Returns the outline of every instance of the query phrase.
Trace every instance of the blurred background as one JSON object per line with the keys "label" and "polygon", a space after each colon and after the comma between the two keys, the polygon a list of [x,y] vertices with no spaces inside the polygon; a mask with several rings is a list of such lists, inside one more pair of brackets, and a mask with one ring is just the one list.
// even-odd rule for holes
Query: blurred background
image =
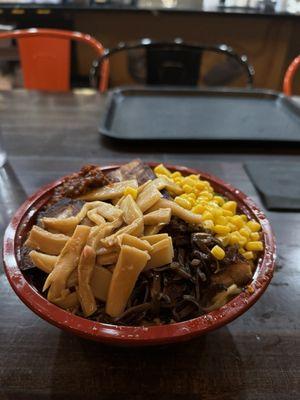
{"label": "blurred background", "polygon": [[[0,31],[8,31],[16,29],[38,27],[64,29],[89,33],[101,42],[106,47],[114,47],[120,42],[130,42],[147,37],[157,41],[168,41],[179,37],[188,43],[217,44],[225,44],[232,47],[240,55],[245,54],[255,70],[255,87],[281,90],[284,73],[293,58],[299,54],[300,20],[300,0],[138,0],[0,0]],[[244,77],[239,66],[234,62],[221,55],[203,53],[201,63],[200,84],[218,85],[245,86]],[[145,77],[145,57],[142,49],[117,54],[111,58],[110,86],[129,84],[135,82],[143,82]],[[23,86],[22,73],[19,64],[18,48],[13,40],[0,40],[0,89],[11,89]],[[90,68],[94,55],[90,47],[80,44],[72,43],[72,69],[71,73],[72,87],[88,86]],[[294,94],[300,94],[300,79],[298,73],[294,85]]]}

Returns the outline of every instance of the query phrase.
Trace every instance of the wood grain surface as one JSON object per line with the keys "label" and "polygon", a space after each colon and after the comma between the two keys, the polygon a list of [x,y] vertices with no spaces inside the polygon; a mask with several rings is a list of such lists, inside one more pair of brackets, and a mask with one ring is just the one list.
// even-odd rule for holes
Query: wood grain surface
{"label": "wood grain surface", "polygon": [[[264,399],[281,400],[300,399],[300,325],[299,321],[300,247],[300,213],[267,212],[277,237],[278,259],[275,276],[265,294],[248,312],[232,323],[212,333],[189,342],[178,345],[136,349],[110,347],[88,341],[63,332],[44,321],[30,311],[17,297],[9,285],[2,269],[0,273],[0,399],[18,400],[97,399],[182,399],[228,400],[233,399],[256,400]],[[244,149],[236,149],[236,153],[226,154],[220,148],[216,154],[202,149],[140,149],[119,147],[101,141],[97,130],[97,126],[103,106],[103,98],[94,94],[44,95],[22,92],[0,94],[0,108],[1,126],[10,162],[0,170],[0,220],[1,234],[12,213],[25,197],[42,185],[56,178],[79,168],[83,163],[94,162],[105,164],[129,160],[137,156],[147,161],[160,161],[191,166],[210,172],[230,182],[251,196],[261,205],[260,200],[243,167],[244,160],[279,159],[287,161],[300,161],[298,155],[276,154],[251,154],[240,153]]]}

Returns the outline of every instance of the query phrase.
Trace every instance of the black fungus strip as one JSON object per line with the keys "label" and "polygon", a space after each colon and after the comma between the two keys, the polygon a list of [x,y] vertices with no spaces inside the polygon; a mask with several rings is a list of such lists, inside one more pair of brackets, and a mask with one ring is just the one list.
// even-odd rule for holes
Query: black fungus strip
{"label": "black fungus strip", "polygon": [[131,323],[136,322],[137,319],[144,318],[144,313],[152,308],[152,304],[150,303],[144,303],[132,307],[127,309],[122,315],[117,318],[113,319],[115,323],[125,323],[123,322]]}

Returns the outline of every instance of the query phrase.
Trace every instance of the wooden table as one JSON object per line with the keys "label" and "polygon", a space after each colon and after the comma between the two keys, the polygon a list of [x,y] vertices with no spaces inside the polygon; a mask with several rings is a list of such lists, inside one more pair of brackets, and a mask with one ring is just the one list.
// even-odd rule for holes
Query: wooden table
{"label": "wooden table", "polygon": [[[278,261],[275,275],[266,293],[246,314],[230,324],[208,335],[184,344],[164,347],[134,349],[114,348],[87,341],[63,332],[44,321],[27,309],[12,291],[2,271],[0,277],[0,399],[26,400],[43,399],[130,399],[212,399],[279,400],[300,398],[300,325],[299,321],[300,247],[300,213],[267,212],[276,234],[278,247]],[[23,199],[42,185],[60,176],[77,169],[85,162],[95,162],[103,164],[129,160],[137,156],[147,160],[182,164],[211,172],[230,182],[250,195],[260,204],[260,200],[243,167],[244,160],[270,159],[299,160],[299,155],[231,154],[205,152],[201,154],[200,149],[138,149],[118,147],[100,140],[97,127],[103,105],[103,98],[95,94],[44,95],[22,92],[0,94],[0,106],[1,124],[9,156],[9,164],[0,170],[0,199],[2,232],[10,216]]]}

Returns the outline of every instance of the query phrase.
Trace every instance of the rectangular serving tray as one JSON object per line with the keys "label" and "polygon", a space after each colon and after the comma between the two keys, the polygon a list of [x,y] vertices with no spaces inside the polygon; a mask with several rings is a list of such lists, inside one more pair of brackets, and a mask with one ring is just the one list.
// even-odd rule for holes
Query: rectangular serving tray
{"label": "rectangular serving tray", "polygon": [[109,91],[104,114],[100,124],[100,134],[115,140],[138,141],[203,141],[207,142],[216,141],[229,142],[234,141],[245,142],[300,143],[300,108],[293,100],[280,93],[268,90],[234,89],[211,89],[160,87],[149,86],[151,87],[120,87]]}

